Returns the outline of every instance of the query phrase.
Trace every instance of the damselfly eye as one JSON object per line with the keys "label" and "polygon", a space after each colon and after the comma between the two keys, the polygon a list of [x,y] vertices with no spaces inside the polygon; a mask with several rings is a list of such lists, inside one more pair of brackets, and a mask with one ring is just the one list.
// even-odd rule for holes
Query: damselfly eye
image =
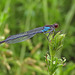
{"label": "damselfly eye", "polygon": [[54,27],[57,28],[58,26],[58,24],[54,24]]}

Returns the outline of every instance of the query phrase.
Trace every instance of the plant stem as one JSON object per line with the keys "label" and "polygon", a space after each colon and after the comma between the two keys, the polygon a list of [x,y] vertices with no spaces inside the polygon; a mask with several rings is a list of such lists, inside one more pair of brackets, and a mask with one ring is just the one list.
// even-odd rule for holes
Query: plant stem
{"label": "plant stem", "polygon": [[53,67],[53,52],[51,48],[51,42],[49,42],[49,47],[50,59],[51,59],[50,64],[50,70],[49,75],[52,75],[53,73],[53,69],[52,71]]}
{"label": "plant stem", "polygon": [[[22,65],[22,63],[25,55],[26,46],[25,48],[25,43],[23,43],[22,46],[20,57],[20,61]],[[20,75],[21,73],[21,66],[20,66],[17,71],[17,75]]]}

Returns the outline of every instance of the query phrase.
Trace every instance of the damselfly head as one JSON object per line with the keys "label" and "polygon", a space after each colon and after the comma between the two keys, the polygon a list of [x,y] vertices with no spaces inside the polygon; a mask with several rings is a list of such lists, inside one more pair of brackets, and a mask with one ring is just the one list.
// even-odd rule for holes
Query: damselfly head
{"label": "damselfly head", "polygon": [[54,24],[54,27],[57,28],[58,26],[58,24]]}

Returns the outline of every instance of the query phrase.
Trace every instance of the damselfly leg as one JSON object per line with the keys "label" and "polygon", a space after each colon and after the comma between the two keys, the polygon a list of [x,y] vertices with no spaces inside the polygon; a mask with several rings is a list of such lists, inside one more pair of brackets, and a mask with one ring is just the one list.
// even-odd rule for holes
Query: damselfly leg
{"label": "damselfly leg", "polygon": [[[44,32],[44,34],[47,38],[49,42],[49,35],[55,30],[53,29],[48,32]],[[47,33],[49,33],[47,37],[45,34]]]}

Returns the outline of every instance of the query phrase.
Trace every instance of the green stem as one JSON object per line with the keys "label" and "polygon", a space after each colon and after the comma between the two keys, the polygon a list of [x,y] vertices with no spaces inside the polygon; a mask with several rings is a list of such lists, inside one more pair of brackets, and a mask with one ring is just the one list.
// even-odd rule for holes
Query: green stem
{"label": "green stem", "polygon": [[[26,47],[25,49],[25,43],[23,43],[22,46],[20,57],[20,61],[22,64],[25,54]],[[21,73],[21,67],[19,67],[17,71],[17,75],[20,75]]]}
{"label": "green stem", "polygon": [[45,23],[48,24],[49,23],[48,18],[48,4],[47,0],[42,0],[43,2],[43,11]]}
{"label": "green stem", "polygon": [[50,59],[51,59],[50,64],[50,70],[49,75],[52,75],[53,73],[53,69],[52,71],[53,67],[53,52],[51,48],[51,42],[49,42],[49,47]]}

